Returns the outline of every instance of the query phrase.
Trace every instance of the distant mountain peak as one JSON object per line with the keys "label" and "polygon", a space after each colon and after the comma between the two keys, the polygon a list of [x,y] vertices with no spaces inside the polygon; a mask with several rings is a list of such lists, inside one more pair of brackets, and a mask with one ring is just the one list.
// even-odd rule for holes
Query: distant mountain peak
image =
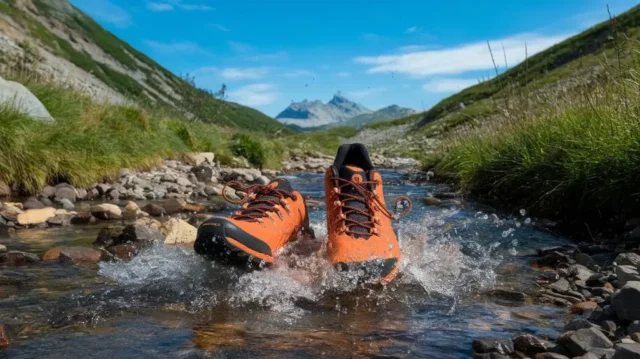
{"label": "distant mountain peak", "polygon": [[340,123],[356,116],[372,113],[373,111],[360,104],[351,101],[344,96],[338,91],[326,104],[319,100],[309,101],[306,99],[300,102],[293,102],[286,109],[276,116],[276,119],[287,124],[293,124],[302,127],[313,127]]}

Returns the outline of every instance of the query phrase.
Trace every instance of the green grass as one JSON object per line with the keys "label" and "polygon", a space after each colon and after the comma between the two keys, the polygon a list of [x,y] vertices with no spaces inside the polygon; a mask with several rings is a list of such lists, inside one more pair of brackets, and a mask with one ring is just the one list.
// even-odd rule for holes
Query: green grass
{"label": "green grass", "polygon": [[357,132],[357,130],[351,127],[339,127],[326,130],[313,132],[301,133],[284,137],[279,142],[287,149],[296,149],[304,151],[315,151],[331,155],[335,155],[336,150],[342,143],[342,141],[354,136]]}
{"label": "green grass", "polygon": [[535,215],[563,220],[591,234],[600,230],[617,229],[628,219],[640,215],[640,77],[640,66],[636,64],[619,69],[616,60],[611,60],[612,64],[603,63],[604,69],[598,81],[584,82],[570,93],[549,90],[535,95],[523,95],[510,98],[510,108],[496,112],[496,122],[446,138],[434,154],[423,159],[426,168],[434,168],[439,180],[448,180],[458,184],[461,188],[484,198],[496,201],[515,210],[525,208]]}

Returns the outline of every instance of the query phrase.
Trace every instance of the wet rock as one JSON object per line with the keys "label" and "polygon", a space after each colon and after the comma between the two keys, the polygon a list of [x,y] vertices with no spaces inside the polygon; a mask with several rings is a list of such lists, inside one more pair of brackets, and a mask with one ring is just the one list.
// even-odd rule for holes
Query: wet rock
{"label": "wet rock", "polygon": [[80,189],[76,188],[76,199],[79,200],[83,200],[87,199],[88,195],[88,191],[85,189]]}
{"label": "wet rock", "polygon": [[576,356],[585,354],[591,351],[592,353],[596,349],[606,349],[613,348],[613,343],[600,331],[594,328],[588,328],[586,329],[581,329],[563,334],[558,340],[558,342],[568,348],[572,354]]}
{"label": "wet rock", "polygon": [[633,281],[627,283],[624,287],[613,295],[611,300],[612,306],[618,318],[624,321],[631,321],[640,320],[640,302],[640,282]]}
{"label": "wet rock", "polygon": [[603,273],[595,273],[589,277],[586,281],[586,285],[588,286],[595,287],[603,286],[606,281],[608,280],[608,276]]}
{"label": "wet rock", "polygon": [[118,240],[115,244],[128,243],[136,243],[141,244],[145,246],[154,243],[160,243],[164,242],[164,237],[162,233],[156,229],[150,228],[142,225],[136,224],[131,225],[127,225],[123,230],[121,235]]}
{"label": "wet rock", "polygon": [[618,266],[627,265],[632,266],[636,268],[640,268],[640,255],[639,255],[635,253],[621,253],[616,257],[615,261]]}
{"label": "wet rock", "polygon": [[36,209],[40,209],[45,208],[45,205],[36,198],[34,197],[29,197],[23,204],[23,208],[26,210]]}
{"label": "wet rock", "polygon": [[632,333],[634,334],[630,334],[630,338],[636,342],[636,343],[640,343],[640,333]]}
{"label": "wet rock", "polygon": [[1,214],[6,217],[11,217],[16,218],[19,214],[23,213],[23,210],[14,205],[8,203],[4,203],[3,208]]}
{"label": "wet rock", "polygon": [[71,202],[75,202],[77,199],[75,188],[71,187],[62,187],[57,189],[55,193],[55,197],[58,201],[64,198],[65,198],[71,201]]}
{"label": "wet rock", "polygon": [[89,212],[80,212],[71,218],[70,222],[74,225],[83,225],[95,222],[95,217]]}
{"label": "wet rock", "polygon": [[564,278],[561,278],[556,282],[549,285],[547,287],[554,291],[560,293],[565,293],[571,291],[571,286],[569,282]]}
{"label": "wet rock", "polygon": [[222,192],[221,188],[215,186],[207,185],[206,187],[205,185],[204,191],[207,196],[219,196],[223,193]]}
{"label": "wet rock", "polygon": [[574,258],[578,264],[582,265],[592,270],[597,270],[595,262],[590,256],[584,253],[577,253],[574,257]]}
{"label": "wet rock", "polygon": [[75,206],[69,199],[65,198],[64,198],[59,201],[63,208],[64,209],[70,211],[74,210],[75,208]]}
{"label": "wet rock", "polygon": [[635,281],[640,281],[640,274],[636,267],[628,265],[620,265],[616,267],[616,273],[618,280],[619,286],[624,287],[628,282]]}
{"label": "wet rock", "polygon": [[161,223],[158,221],[152,218],[147,217],[143,217],[136,220],[135,224],[158,230],[161,228]]}
{"label": "wet rock", "polygon": [[546,353],[540,353],[535,356],[535,359],[570,359],[570,358],[564,355],[556,353],[548,352]]}
{"label": "wet rock", "polygon": [[506,355],[504,355],[497,353],[476,353],[474,352],[472,357],[474,358],[472,359],[510,359],[510,357]]}
{"label": "wet rock", "polygon": [[54,226],[67,226],[69,225],[71,220],[71,216],[69,215],[57,215],[47,221],[48,224]]}
{"label": "wet rock", "polygon": [[434,206],[438,206],[443,202],[439,199],[434,197],[426,197],[424,198],[423,199],[423,203],[426,205]]}
{"label": "wet rock", "polygon": [[100,231],[96,239],[92,244],[105,247],[109,247],[114,245],[118,242],[121,237],[124,228],[120,226],[104,226]]}
{"label": "wet rock", "polygon": [[513,341],[515,350],[523,353],[531,355],[535,355],[539,353],[547,352],[553,348],[555,344],[545,340],[541,339],[530,334],[521,334],[513,337]]}
{"label": "wet rock", "polygon": [[103,253],[99,250],[93,248],[83,247],[60,247],[51,249],[44,254],[42,259],[48,261],[59,261],[65,263],[71,263],[75,264],[82,263],[97,263],[103,258]]}
{"label": "wet rock", "polygon": [[190,244],[195,242],[197,234],[197,229],[193,226],[183,220],[173,218],[163,224],[161,228],[161,232],[165,235],[166,238],[164,243],[169,245],[182,244]]}
{"label": "wet rock", "polygon": [[151,204],[148,204],[143,207],[143,211],[154,217],[157,217],[166,216],[167,214],[166,210],[162,206],[155,204],[149,203]]}
{"label": "wet rock", "polygon": [[616,347],[616,352],[612,359],[640,359],[640,344],[617,344]]}
{"label": "wet rock", "polygon": [[3,349],[9,346],[10,343],[9,338],[5,331],[4,327],[1,323],[0,326],[0,349]]}
{"label": "wet rock", "polygon": [[91,207],[91,214],[98,219],[105,220],[109,220],[118,219],[122,218],[122,210],[117,205],[104,203],[104,204],[95,205]]}
{"label": "wet rock", "polygon": [[521,303],[525,302],[527,297],[525,293],[520,292],[511,290],[503,289],[495,289],[487,292],[488,295],[495,299],[513,302],[521,302]]}
{"label": "wet rock", "polygon": [[121,244],[109,247],[107,251],[112,254],[116,257],[122,260],[127,261],[131,259],[137,255],[140,251],[140,247],[131,243],[126,244]]}
{"label": "wet rock", "polygon": [[602,330],[603,329],[608,332],[613,333],[617,330],[617,326],[615,322],[611,320],[606,320],[601,323]]}
{"label": "wet rock", "polygon": [[586,282],[590,277],[594,275],[594,272],[585,266],[580,264],[577,264],[574,266],[575,270],[575,278]]}
{"label": "wet rock", "polygon": [[571,309],[571,312],[575,314],[579,314],[581,315],[587,313],[591,314],[590,313],[598,307],[597,303],[590,301],[584,301],[586,302],[581,302],[573,305]]}
{"label": "wet rock", "polygon": [[577,319],[572,319],[570,322],[565,325],[563,329],[567,332],[570,331],[575,331],[579,329],[585,329],[589,328],[594,327],[594,324],[585,319],[581,318],[575,318]]}
{"label": "wet rock", "polygon": [[192,182],[186,178],[182,177],[180,177],[176,180],[176,184],[177,184],[183,187],[192,187],[194,186]]}
{"label": "wet rock", "polygon": [[36,209],[28,210],[22,213],[17,216],[17,223],[23,226],[34,225],[45,223],[51,218],[55,216],[56,208],[46,207],[48,208]]}
{"label": "wet rock", "polygon": [[554,251],[547,254],[543,257],[535,260],[535,264],[539,267],[547,267],[556,268],[559,264],[564,263],[569,263],[572,261],[567,255],[557,251]]}
{"label": "wet rock", "polygon": [[563,246],[559,246],[547,247],[541,248],[537,250],[538,254],[538,256],[543,257],[553,253],[556,252],[563,254],[572,254],[577,250],[577,246],[573,245],[565,245]]}
{"label": "wet rock", "polygon": [[112,189],[107,193],[106,198],[110,199],[111,200],[118,200],[120,197],[121,196],[119,191],[115,189]]}
{"label": "wet rock", "polygon": [[481,353],[496,353],[506,355],[510,354],[514,352],[514,344],[512,340],[507,338],[501,338],[481,337],[483,338],[478,338],[473,341],[472,345],[474,352]]}
{"label": "wet rock", "polygon": [[24,252],[18,251],[8,251],[4,253],[0,253],[0,264],[4,265],[19,266],[19,265],[32,264],[39,262],[40,258],[32,254]]}
{"label": "wet rock", "polygon": [[198,182],[208,183],[211,182],[212,176],[213,178],[214,173],[212,168],[208,166],[196,166],[191,169],[191,170]]}
{"label": "wet rock", "polygon": [[189,224],[197,228],[205,221],[210,218],[214,217],[213,215],[204,213],[198,213],[191,216],[188,221]]}
{"label": "wet rock", "polygon": [[258,183],[259,184],[265,185],[270,183],[270,179],[265,176],[259,176],[256,180]]}
{"label": "wet rock", "polygon": [[136,219],[140,217],[148,216],[149,214],[141,210],[138,205],[134,202],[132,201],[128,201],[127,204],[124,209],[122,214],[123,218],[128,220],[132,220]]}
{"label": "wet rock", "polygon": [[187,205],[186,201],[182,199],[172,198],[162,202],[162,207],[165,209],[166,213],[170,215],[182,212],[185,210],[185,206]]}
{"label": "wet rock", "polygon": [[640,333],[640,320],[635,320],[629,324],[627,328],[627,331],[629,334]]}

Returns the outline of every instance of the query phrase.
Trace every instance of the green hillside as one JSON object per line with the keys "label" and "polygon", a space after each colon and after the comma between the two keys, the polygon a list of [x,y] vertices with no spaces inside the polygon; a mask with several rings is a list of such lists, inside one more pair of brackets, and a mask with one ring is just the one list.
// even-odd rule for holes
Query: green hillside
{"label": "green hillside", "polygon": [[[0,14],[7,15],[27,33],[36,45],[25,43],[20,45],[45,49],[53,54],[68,60],[78,67],[95,76],[105,84],[125,97],[139,102],[162,106],[181,113],[187,110],[197,119],[203,122],[218,124],[227,127],[257,131],[288,133],[295,132],[283,126],[277,121],[258,111],[242,105],[220,101],[210,92],[195,88],[193,82],[180,78],[161,66],[153,60],[103,28],[91,18],[66,1],[48,0],[34,0],[35,8],[28,8],[21,2],[14,0],[2,0],[0,4]],[[113,63],[102,62],[85,50],[84,44],[94,44],[112,58]],[[58,23],[65,28],[60,29]],[[52,30],[54,25],[57,31]],[[136,73],[136,78],[131,76]]]}

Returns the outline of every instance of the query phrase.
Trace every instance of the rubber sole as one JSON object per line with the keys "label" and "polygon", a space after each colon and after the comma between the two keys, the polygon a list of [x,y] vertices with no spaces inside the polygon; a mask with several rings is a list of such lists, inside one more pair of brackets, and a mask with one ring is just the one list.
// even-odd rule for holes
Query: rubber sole
{"label": "rubber sole", "polygon": [[387,283],[395,277],[399,271],[397,258],[389,258],[387,259],[379,259],[368,261],[357,262],[339,263],[334,264],[336,269],[343,272],[354,273],[357,277],[358,282],[361,283],[375,281],[379,281],[383,283]]}

